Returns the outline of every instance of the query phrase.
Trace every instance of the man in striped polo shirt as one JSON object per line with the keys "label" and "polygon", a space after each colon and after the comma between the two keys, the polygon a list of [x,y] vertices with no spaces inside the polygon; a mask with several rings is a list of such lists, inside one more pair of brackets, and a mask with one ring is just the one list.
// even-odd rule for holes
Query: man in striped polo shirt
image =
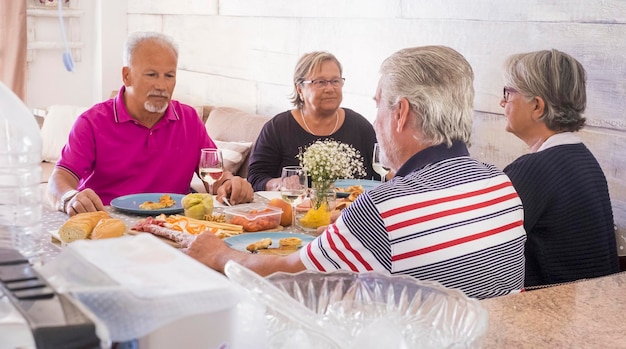
{"label": "man in striped polo shirt", "polygon": [[278,271],[294,272],[306,269],[328,271],[343,269],[359,272],[376,271],[392,274],[408,274],[418,279],[436,281],[447,287],[460,289],[469,296],[481,299],[522,291],[524,281],[524,246],[526,235],[523,226],[522,204],[508,177],[494,166],[470,158],[467,146],[470,139],[473,115],[473,70],[463,56],[451,48],[440,46],[401,49],[385,60],[381,67],[381,75],[375,97],[378,111],[374,126],[386,163],[395,173],[395,178],[359,196],[322,234],[296,254],[285,257],[251,255],[232,250],[209,234],[202,234],[190,248],[189,254],[209,266],[221,271],[228,260],[233,260],[263,275]]}

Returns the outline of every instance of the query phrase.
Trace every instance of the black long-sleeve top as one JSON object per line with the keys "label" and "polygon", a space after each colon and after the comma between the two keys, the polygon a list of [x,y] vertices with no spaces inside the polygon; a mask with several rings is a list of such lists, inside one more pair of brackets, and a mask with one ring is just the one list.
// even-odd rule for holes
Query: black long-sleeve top
{"label": "black long-sleeve top", "polygon": [[367,174],[366,179],[381,179],[373,170],[372,165],[373,147],[376,142],[376,136],[372,124],[361,115],[350,109],[344,108],[345,113],[345,119],[342,125],[332,134],[328,136],[317,136],[308,132],[297,123],[290,111],[286,111],[275,116],[264,125],[254,146],[250,158],[247,180],[252,184],[255,191],[263,191],[268,181],[273,178],[281,177],[282,166],[296,166],[300,164],[296,156],[301,148],[303,149],[317,140],[333,139],[353,146],[363,156],[365,168]]}

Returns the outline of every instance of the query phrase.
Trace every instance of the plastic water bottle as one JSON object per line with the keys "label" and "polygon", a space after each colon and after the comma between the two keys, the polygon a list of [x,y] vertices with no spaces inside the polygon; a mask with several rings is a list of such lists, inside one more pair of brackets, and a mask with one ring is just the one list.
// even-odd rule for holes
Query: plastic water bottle
{"label": "plastic water bottle", "polygon": [[41,180],[41,151],[42,143],[37,123],[33,115],[23,103],[10,89],[0,82],[0,248],[12,248],[17,250],[32,262],[39,262],[43,247],[41,223],[42,213],[41,194],[39,188]]}

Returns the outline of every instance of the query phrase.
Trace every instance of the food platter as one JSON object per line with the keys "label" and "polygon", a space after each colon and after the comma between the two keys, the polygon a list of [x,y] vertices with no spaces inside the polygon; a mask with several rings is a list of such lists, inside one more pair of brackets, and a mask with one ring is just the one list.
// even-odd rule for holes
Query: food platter
{"label": "food platter", "polygon": [[302,246],[306,245],[310,242],[314,240],[314,237],[306,234],[289,232],[260,232],[256,233],[248,233],[230,237],[223,240],[232,248],[241,251],[247,252],[246,247],[251,244],[265,238],[268,238],[272,239],[272,248],[278,247],[279,243],[279,239],[294,237],[300,238],[302,241]]}
{"label": "food platter", "polygon": [[[123,212],[141,215],[177,214],[184,211],[181,201],[184,195],[179,194],[157,193],[145,193],[141,194],[134,194],[117,197],[111,201],[110,205],[116,209]],[[139,205],[147,201],[158,202],[161,196],[168,195],[176,202],[173,206],[161,209],[149,210],[139,208]]]}

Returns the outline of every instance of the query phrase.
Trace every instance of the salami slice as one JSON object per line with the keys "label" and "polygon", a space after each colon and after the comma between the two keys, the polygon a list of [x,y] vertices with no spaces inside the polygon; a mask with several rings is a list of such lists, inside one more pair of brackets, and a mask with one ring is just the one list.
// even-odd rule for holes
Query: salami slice
{"label": "salami slice", "polygon": [[165,238],[169,240],[173,241],[179,244],[181,248],[188,248],[195,239],[195,236],[184,232],[168,228],[155,223],[154,221],[149,223],[144,221],[136,225],[133,229],[138,231],[147,232],[159,237]]}

